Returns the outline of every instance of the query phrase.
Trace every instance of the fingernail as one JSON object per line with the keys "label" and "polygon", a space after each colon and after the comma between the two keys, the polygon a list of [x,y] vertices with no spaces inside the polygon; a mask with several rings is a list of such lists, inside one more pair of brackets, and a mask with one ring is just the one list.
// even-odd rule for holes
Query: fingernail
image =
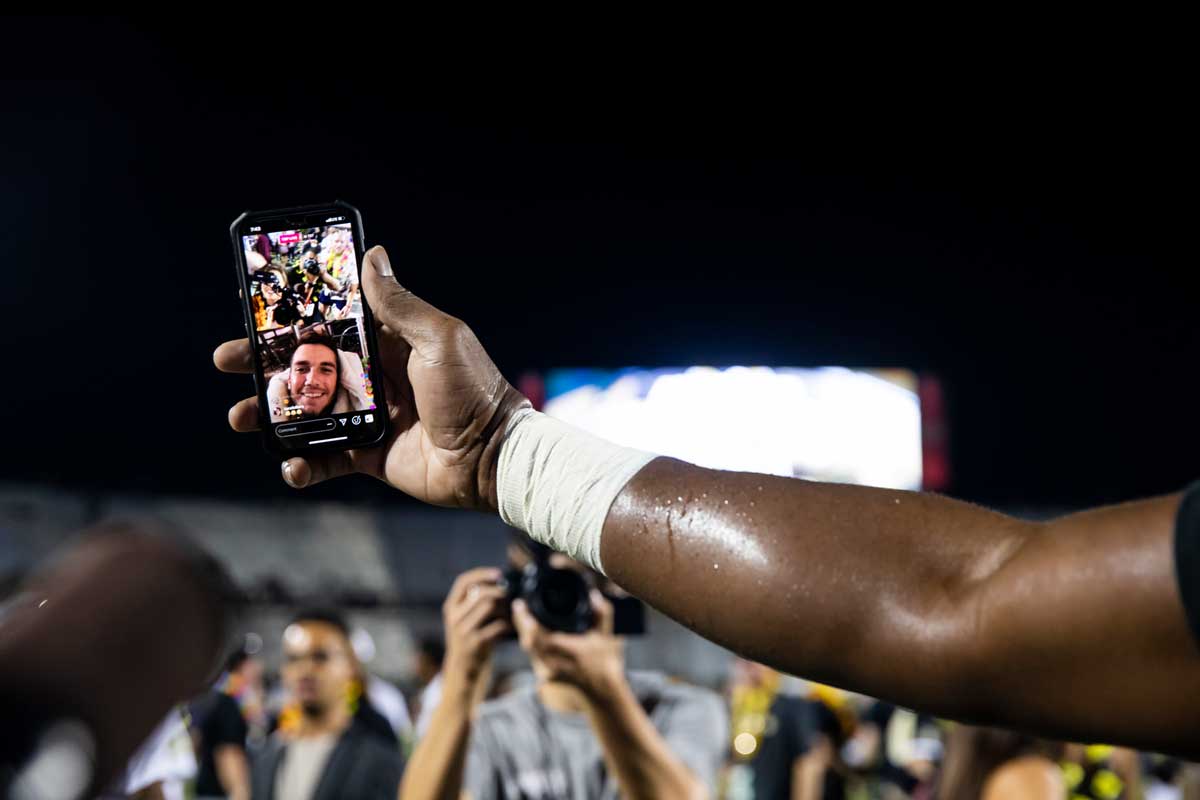
{"label": "fingernail", "polygon": [[390,261],[383,247],[377,247],[372,250],[372,261],[377,271],[380,276],[389,278],[394,277]]}
{"label": "fingernail", "polygon": [[292,474],[292,465],[290,461],[286,461],[281,464],[283,478],[286,483],[293,488],[301,488],[294,480]]}

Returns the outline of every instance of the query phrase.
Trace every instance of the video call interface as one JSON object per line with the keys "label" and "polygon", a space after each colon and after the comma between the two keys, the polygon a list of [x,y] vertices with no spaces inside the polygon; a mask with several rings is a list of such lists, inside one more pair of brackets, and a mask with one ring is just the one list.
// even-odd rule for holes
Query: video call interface
{"label": "video call interface", "polygon": [[[250,289],[249,299],[264,378],[271,422],[277,424],[344,415],[339,426],[372,424],[376,407],[365,335],[361,290],[352,224],[346,223],[291,230],[252,233],[243,237]],[[276,428],[277,434],[284,435],[285,428]]]}

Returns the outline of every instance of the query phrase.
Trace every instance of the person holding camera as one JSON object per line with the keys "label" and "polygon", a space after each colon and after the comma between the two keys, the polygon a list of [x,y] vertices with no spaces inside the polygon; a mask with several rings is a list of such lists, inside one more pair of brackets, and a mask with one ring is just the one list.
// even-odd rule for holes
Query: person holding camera
{"label": "person holding camera", "polygon": [[[294,318],[289,311],[289,317],[293,322],[283,321],[284,325],[297,321],[307,326],[324,321],[328,318],[339,318],[346,307],[345,296],[349,287],[345,286],[327,270],[325,264],[326,259],[318,242],[311,240],[304,243],[298,256],[292,262],[287,271],[287,293],[284,299],[288,308],[294,308]],[[276,311],[275,318],[279,321],[280,315]],[[332,317],[326,317],[332,311]]]}
{"label": "person holding camera", "polygon": [[[589,590],[591,627],[579,634],[552,630],[539,622],[524,599],[512,601],[510,623],[508,594],[499,569],[481,567],[458,576],[443,606],[446,644],[441,701],[433,712],[428,731],[413,753],[400,790],[400,800],[427,800],[447,798],[542,800],[546,798],[697,798],[709,796],[725,751],[727,722],[720,699],[709,691],[671,682],[662,673],[626,672],[623,639],[613,634],[613,605],[594,586]],[[514,629],[532,664],[537,685],[515,691],[495,701],[480,703],[487,689],[493,645]],[[576,571],[588,581],[594,574],[565,556],[553,555],[549,567]]]}

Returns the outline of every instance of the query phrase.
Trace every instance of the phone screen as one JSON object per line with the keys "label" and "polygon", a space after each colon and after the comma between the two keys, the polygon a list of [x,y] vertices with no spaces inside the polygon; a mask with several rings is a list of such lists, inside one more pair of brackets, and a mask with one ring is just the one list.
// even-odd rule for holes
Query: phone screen
{"label": "phone screen", "polygon": [[240,232],[245,279],[242,283],[258,365],[259,400],[264,421],[269,424],[268,444],[278,450],[292,451],[325,446],[338,449],[372,443],[380,438],[386,426],[386,412],[372,375],[373,329],[369,310],[364,307],[359,270],[361,242],[356,241],[354,221],[343,213],[307,215],[303,220],[246,219]]}

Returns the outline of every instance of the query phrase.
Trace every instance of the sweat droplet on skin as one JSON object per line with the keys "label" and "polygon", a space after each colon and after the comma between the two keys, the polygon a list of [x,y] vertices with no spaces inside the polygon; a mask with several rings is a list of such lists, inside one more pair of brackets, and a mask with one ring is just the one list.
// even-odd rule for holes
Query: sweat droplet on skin
{"label": "sweat droplet on skin", "polygon": [[719,565],[716,563],[715,562],[713,566],[714,570],[715,570],[719,569]]}

